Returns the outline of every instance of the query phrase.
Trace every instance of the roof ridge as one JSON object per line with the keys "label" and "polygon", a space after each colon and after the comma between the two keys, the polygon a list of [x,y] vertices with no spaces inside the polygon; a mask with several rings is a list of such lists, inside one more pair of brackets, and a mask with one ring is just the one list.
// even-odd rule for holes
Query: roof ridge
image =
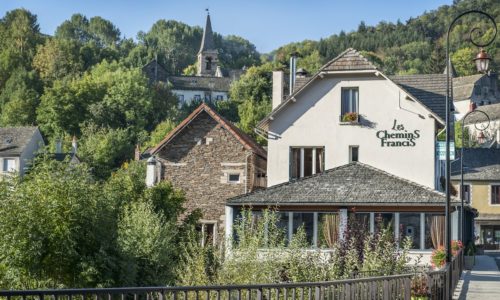
{"label": "roof ridge", "polygon": [[238,141],[248,149],[261,156],[267,157],[266,151],[259,145],[249,136],[244,132],[229,121],[204,102],[202,102],[195,110],[180,123],[168,134],[165,137],[157,146],[150,150],[150,154],[154,155],[169,142],[180,132],[203,111],[209,114],[211,118],[221,125],[225,127]]}

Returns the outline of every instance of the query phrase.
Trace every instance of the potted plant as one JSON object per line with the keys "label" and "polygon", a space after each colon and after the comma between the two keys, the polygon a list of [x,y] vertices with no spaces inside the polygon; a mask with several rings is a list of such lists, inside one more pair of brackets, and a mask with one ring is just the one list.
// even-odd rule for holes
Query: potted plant
{"label": "potted plant", "polygon": [[475,259],[476,247],[474,243],[472,242],[470,242],[467,246],[465,250],[464,261],[464,268],[467,270],[471,270],[473,267],[475,263]]}
{"label": "potted plant", "polygon": [[446,260],[446,252],[444,246],[440,246],[432,252],[431,258],[431,262],[432,266],[434,269],[438,269],[442,268],[445,264]]}
{"label": "potted plant", "polygon": [[355,112],[347,112],[349,113],[345,113],[342,117],[342,122],[348,122],[352,123],[353,122],[357,122],[358,120],[358,114]]}

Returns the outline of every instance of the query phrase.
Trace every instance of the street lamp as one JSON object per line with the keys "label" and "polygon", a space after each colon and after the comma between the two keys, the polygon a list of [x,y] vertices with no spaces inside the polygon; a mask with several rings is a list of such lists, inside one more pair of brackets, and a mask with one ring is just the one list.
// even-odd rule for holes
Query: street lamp
{"label": "street lamp", "polygon": [[481,49],[480,51],[474,60],[476,64],[476,69],[477,67],[478,72],[482,73],[486,73],[487,72],[489,67],[489,63],[491,59],[484,49]]}
{"label": "street lamp", "polygon": [[[450,101],[451,97],[450,72],[450,58],[449,54],[450,34],[451,30],[456,22],[463,16],[471,14],[478,14],[487,18],[492,23],[494,30],[494,34],[492,38],[486,42],[482,42],[474,40],[474,36],[481,36],[483,33],[480,28],[474,28],[470,31],[469,38],[470,42],[476,46],[482,48],[491,44],[495,39],[497,32],[497,26],[493,17],[486,13],[478,10],[470,10],[462,13],[453,19],[448,28],[446,44],[446,96],[446,116],[445,120],[446,132],[446,161],[445,165],[446,173],[445,181],[446,203],[445,209],[446,219],[446,261],[448,265],[451,261],[451,231],[450,208],[450,202],[451,198],[450,183],[451,172],[450,163],[450,143],[451,131],[450,120],[451,106]],[[489,61],[486,53],[480,53],[476,59],[476,66],[478,67],[478,71],[485,71],[489,65]],[[447,276],[449,281],[449,286],[452,287],[452,276]],[[451,291],[448,291],[449,298],[451,299]]]}
{"label": "street lamp", "polygon": [[[462,130],[461,144],[460,167],[460,172],[461,176],[460,181],[460,194],[461,206],[460,219],[461,223],[460,226],[461,238],[462,242],[465,242],[465,235],[464,230],[465,226],[464,209],[464,176],[463,172],[464,152],[464,139],[465,121],[468,116],[479,113],[484,115],[486,117],[485,122],[478,121],[474,122],[475,129],[479,130],[479,138],[484,137],[483,133],[490,125],[490,119],[487,113],[483,111],[479,110],[472,110],[467,112],[463,118],[462,117],[462,122],[461,126]],[[470,190],[469,193],[470,196]]]}

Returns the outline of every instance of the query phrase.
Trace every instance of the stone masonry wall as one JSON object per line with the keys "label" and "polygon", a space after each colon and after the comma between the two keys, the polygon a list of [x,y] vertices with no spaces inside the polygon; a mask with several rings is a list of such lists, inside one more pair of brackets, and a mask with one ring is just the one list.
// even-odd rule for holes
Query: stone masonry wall
{"label": "stone masonry wall", "polygon": [[[243,145],[229,132],[221,126],[205,112],[202,112],[159,152],[158,157],[162,164],[162,180],[170,180],[175,187],[184,190],[187,200],[185,206],[188,213],[197,208],[203,211],[203,220],[217,221],[220,229],[224,224],[225,199],[245,193],[245,190],[249,191],[253,190],[250,179],[245,189],[245,177],[253,177],[255,156],[251,151],[245,149]],[[227,183],[228,174],[240,174],[240,183]],[[262,169],[262,159],[260,158],[258,163]],[[248,166],[248,173],[244,170]]]}

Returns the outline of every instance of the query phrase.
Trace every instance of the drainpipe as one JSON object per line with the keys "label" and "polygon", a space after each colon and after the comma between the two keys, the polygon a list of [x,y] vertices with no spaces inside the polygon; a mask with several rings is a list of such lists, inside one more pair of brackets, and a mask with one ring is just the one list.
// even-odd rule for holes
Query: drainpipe
{"label": "drainpipe", "polygon": [[245,160],[245,194],[247,194],[248,190],[248,158],[253,154],[251,153],[250,153],[246,155]]}

